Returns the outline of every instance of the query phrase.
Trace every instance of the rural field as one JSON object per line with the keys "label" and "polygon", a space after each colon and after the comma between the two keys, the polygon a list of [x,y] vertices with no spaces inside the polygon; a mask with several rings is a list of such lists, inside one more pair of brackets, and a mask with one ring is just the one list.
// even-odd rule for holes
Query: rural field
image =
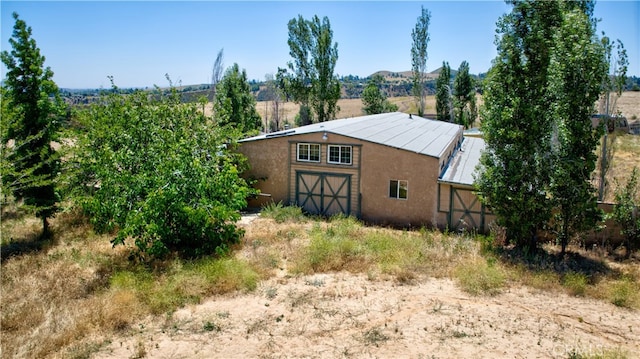
{"label": "rural field", "polygon": [[[635,119],[640,119],[640,91],[636,92],[626,91],[617,101],[617,107],[621,114],[631,121]],[[340,108],[336,118],[343,118],[359,116],[363,116],[362,107],[363,107],[361,99],[341,99],[337,101]],[[390,97],[389,101],[394,104],[398,105],[398,111],[408,113],[417,113],[417,109],[414,102],[414,98],[409,96],[401,97]],[[299,105],[292,102],[287,102],[281,105],[281,117],[285,122],[294,123],[295,117],[299,110]],[[266,101],[259,101],[256,107],[260,115],[264,119],[267,112],[270,119],[272,115],[271,103]],[[426,108],[426,113],[431,114],[436,114],[435,100],[435,96],[432,95],[427,97]],[[477,99],[478,108],[482,103],[482,96],[478,94]],[[211,114],[211,103],[208,109],[208,113]],[[476,122],[475,126],[479,126],[479,122]]]}

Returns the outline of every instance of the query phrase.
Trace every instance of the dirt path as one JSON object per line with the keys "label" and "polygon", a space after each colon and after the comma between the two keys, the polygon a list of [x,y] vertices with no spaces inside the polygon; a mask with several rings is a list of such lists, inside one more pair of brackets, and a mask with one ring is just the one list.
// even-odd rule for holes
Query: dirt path
{"label": "dirt path", "polygon": [[472,297],[462,292],[448,279],[424,278],[412,285],[399,285],[393,281],[370,280],[363,276],[341,273],[297,277],[277,277],[264,282],[254,293],[212,298],[201,304],[181,309],[165,319],[141,323],[134,335],[117,338],[95,355],[96,358],[127,358],[145,355],[150,358],[280,358],[284,357],[331,358],[393,357],[420,358],[502,357],[507,358],[566,358],[571,351],[591,355],[613,350],[622,350],[630,357],[637,357],[640,346],[640,314],[599,301],[556,294],[530,292],[527,288],[514,288],[495,297]]}

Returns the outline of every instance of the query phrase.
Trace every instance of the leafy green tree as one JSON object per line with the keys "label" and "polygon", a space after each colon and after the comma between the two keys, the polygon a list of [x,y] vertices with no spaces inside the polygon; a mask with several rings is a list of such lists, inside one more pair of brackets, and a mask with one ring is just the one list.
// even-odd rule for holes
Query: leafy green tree
{"label": "leafy green tree", "polygon": [[[230,127],[218,127],[201,112],[197,103],[181,103],[179,94],[173,88],[170,94],[151,96],[143,90],[129,95],[120,95],[115,91],[79,114],[79,119],[88,131],[78,138],[76,156],[69,160],[78,168],[75,198],[90,217],[96,232],[115,232],[114,245],[122,244],[131,239],[135,244],[137,257],[142,260],[162,258],[174,252],[188,258],[224,252],[232,244],[238,241],[243,232],[233,224],[240,218],[239,210],[246,205],[246,198],[253,192],[239,175],[244,166],[241,158],[229,149],[235,142],[229,135]],[[223,90],[216,97],[222,97]]]}
{"label": "leafy green tree", "polygon": [[412,63],[412,73],[413,93],[418,106],[418,115],[423,116],[425,112],[426,100],[426,68],[426,64],[428,56],[427,49],[428,43],[430,39],[428,29],[430,21],[430,12],[421,5],[421,14],[418,18],[415,26],[411,33],[412,39],[411,57]]}
{"label": "leafy green tree", "polygon": [[481,164],[477,184],[483,199],[496,213],[499,224],[506,227],[508,238],[520,246],[532,249],[537,246],[536,232],[551,222],[561,244],[563,255],[569,240],[577,233],[593,227],[600,215],[596,205],[595,189],[590,182],[597,158],[594,154],[599,134],[592,127],[590,117],[601,89],[601,81],[608,71],[605,49],[596,37],[596,21],[593,17],[594,2],[590,1],[541,2],[525,0],[511,2],[514,10],[499,20],[498,55],[485,83],[483,120],[482,127],[487,147],[481,158]]}
{"label": "leafy green tree", "polygon": [[[56,140],[62,117],[63,106],[57,86],[53,80],[53,71],[48,67],[44,68],[45,57],[41,54],[32,35],[32,29],[13,12],[15,23],[12,36],[9,41],[12,48],[10,52],[2,51],[0,57],[7,70],[2,92],[2,136],[0,140],[3,154],[2,176],[3,191],[11,192],[16,200],[23,200],[24,205],[35,212],[36,216],[42,220],[44,237],[49,235],[48,219],[58,211],[57,203],[59,199],[56,190],[56,179],[59,168],[59,157],[51,146],[51,142]],[[13,140],[13,146],[7,146],[9,140]]]}
{"label": "leafy green tree", "polygon": [[597,192],[591,181],[591,177],[595,169],[597,157],[595,153],[601,132],[593,129],[591,118],[601,87],[601,80],[608,71],[604,48],[595,36],[595,24],[590,13],[586,13],[581,8],[564,11],[562,23],[555,34],[549,69],[549,95],[551,99],[550,116],[555,122],[552,139],[553,164],[549,191],[555,208],[554,215],[555,229],[564,254],[571,237],[577,233],[592,229],[601,218],[601,212],[597,206]]}
{"label": "leafy green tree", "polygon": [[238,64],[235,64],[227,70],[224,76],[217,86],[216,95],[214,102],[214,111],[217,122],[220,126],[229,125],[244,133],[251,133],[255,132],[261,128],[261,118],[256,109],[256,100],[252,94],[245,70],[240,71]]}
{"label": "leafy green tree", "polygon": [[333,43],[333,33],[331,29],[329,20],[326,16],[321,21],[317,15],[310,20],[305,20],[300,14],[298,17],[290,20],[288,24],[289,36],[288,43],[293,61],[288,63],[288,67],[291,72],[288,77],[287,84],[289,88],[287,92],[291,94],[294,101],[301,105],[300,117],[302,122],[311,122],[314,112],[318,123],[334,119],[338,110],[337,101],[340,97],[340,83],[334,71],[338,56],[337,43]]}
{"label": "leafy green tree", "polygon": [[469,128],[474,122],[477,116],[476,97],[476,91],[474,81],[469,74],[469,62],[463,61],[459,68],[454,81],[454,88],[453,88],[455,123],[462,125],[466,128]]}
{"label": "leafy green tree", "polygon": [[452,93],[450,85],[451,72],[448,62],[443,62],[442,67],[436,82],[436,115],[437,120],[449,122],[453,122]]}
{"label": "leafy green tree", "polygon": [[629,258],[633,250],[637,249],[640,245],[640,215],[639,211],[640,203],[640,174],[637,167],[634,167],[628,180],[624,186],[619,186],[615,192],[615,206],[613,212],[608,216],[614,219],[621,227],[621,233],[624,237],[624,243],[626,250],[625,257]]}
{"label": "leafy green tree", "polygon": [[502,16],[497,23],[499,36],[496,40],[498,54],[488,75],[484,89],[484,110],[481,114],[483,132],[486,148],[481,157],[476,183],[484,203],[490,206],[497,219],[497,223],[506,228],[507,238],[520,247],[532,249],[537,248],[537,231],[543,228],[550,218],[552,205],[546,191],[549,186],[551,165],[549,158],[552,121],[547,112],[551,105],[547,92],[548,70],[554,35],[563,18],[559,1],[510,1],[513,7],[511,12]]}
{"label": "leafy green tree", "polygon": [[385,94],[381,91],[380,87],[385,79],[379,74],[373,76],[368,82],[362,94],[363,112],[368,115],[398,111],[398,106],[389,102]]}

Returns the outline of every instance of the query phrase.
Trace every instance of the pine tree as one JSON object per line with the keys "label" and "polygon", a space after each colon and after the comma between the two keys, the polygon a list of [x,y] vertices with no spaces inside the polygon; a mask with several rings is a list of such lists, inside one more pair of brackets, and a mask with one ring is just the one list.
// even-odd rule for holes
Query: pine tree
{"label": "pine tree", "polygon": [[[45,57],[41,54],[32,35],[32,29],[13,12],[15,23],[12,36],[9,40],[12,48],[11,52],[3,51],[0,56],[7,69],[6,79],[3,88],[3,129],[2,133],[3,159],[6,163],[2,165],[3,172],[2,177],[3,189],[11,192],[16,200],[22,200],[24,205],[35,212],[36,217],[43,219],[43,238],[49,235],[48,219],[58,211],[55,181],[59,166],[59,157],[51,146],[51,142],[56,139],[61,120],[62,103],[57,86],[52,79],[54,74],[49,67],[44,68]],[[7,146],[9,140],[13,140],[13,147]]]}

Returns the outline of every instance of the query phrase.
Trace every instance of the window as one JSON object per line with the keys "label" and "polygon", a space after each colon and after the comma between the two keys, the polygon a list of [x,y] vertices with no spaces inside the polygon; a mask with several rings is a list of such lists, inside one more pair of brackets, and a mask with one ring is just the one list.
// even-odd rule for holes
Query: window
{"label": "window", "polygon": [[318,144],[299,143],[297,146],[297,161],[316,162],[320,162],[320,145]]}
{"label": "window", "polygon": [[339,164],[352,165],[352,147],[350,146],[328,145],[328,163]]}
{"label": "window", "polygon": [[389,197],[393,198],[402,199],[407,199],[408,187],[408,181],[404,180],[392,180],[390,181],[389,192]]}

